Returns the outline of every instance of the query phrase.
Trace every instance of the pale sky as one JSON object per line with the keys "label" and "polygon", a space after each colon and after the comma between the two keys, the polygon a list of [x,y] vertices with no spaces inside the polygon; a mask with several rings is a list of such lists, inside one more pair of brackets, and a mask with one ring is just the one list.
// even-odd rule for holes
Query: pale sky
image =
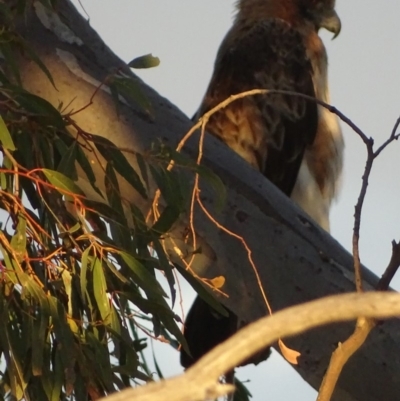
{"label": "pale sky", "polygon": [[[200,102],[208,83],[217,49],[232,20],[234,0],[80,0],[90,17],[91,24],[114,52],[126,61],[147,53],[152,53],[161,59],[161,65],[154,69],[138,71],[138,75],[148,84],[190,116],[194,113]],[[328,52],[330,65],[329,69],[332,103],[370,136],[374,138],[378,145],[388,137],[396,120],[400,115],[400,31],[399,26],[400,2],[393,0],[337,0],[337,10],[342,22],[342,31],[339,37],[332,42],[329,32],[322,33]],[[392,239],[400,240],[400,143],[394,143],[377,159],[371,178],[362,220],[361,235],[361,261],[379,276],[389,261]],[[255,401],[280,401],[287,400],[306,401],[315,400],[316,394],[279,356],[275,356],[257,367],[241,369],[238,376],[243,380],[250,379],[248,385]],[[342,192],[331,216],[332,235],[348,250],[351,246],[354,207],[361,185],[361,179],[366,157],[365,149],[359,138],[349,128],[342,124],[346,144],[345,165]],[[158,361],[166,377],[182,372],[178,362],[178,354],[166,345],[156,345]],[[392,282],[395,288],[400,289],[400,275]],[[188,296],[184,303],[188,309],[192,298]]]}

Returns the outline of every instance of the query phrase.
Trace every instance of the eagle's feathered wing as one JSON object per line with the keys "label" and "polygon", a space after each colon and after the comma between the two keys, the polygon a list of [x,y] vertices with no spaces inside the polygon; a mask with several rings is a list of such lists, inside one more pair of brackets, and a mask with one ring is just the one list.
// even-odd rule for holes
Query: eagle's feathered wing
{"label": "eagle's feathered wing", "polygon": [[[316,103],[292,95],[270,94],[252,96],[237,100],[211,117],[207,126],[207,131],[215,135],[262,173],[289,197],[294,186],[305,148],[313,142],[316,134],[318,121],[318,112]],[[271,19],[252,24],[236,24],[227,35],[222,44],[216,60],[214,73],[207,92],[198,113],[203,114],[232,95],[253,89],[278,89],[302,93],[314,97],[313,72],[311,63],[307,56],[301,36],[283,20]]]}
{"label": "eagle's feathered wing", "polygon": [[[257,95],[237,100],[213,115],[208,122],[207,131],[215,135],[262,173],[288,196],[293,194],[300,206],[306,209],[314,190],[318,192],[325,203],[330,204],[333,194],[323,195],[327,182],[336,179],[334,172],[327,178],[330,168],[316,153],[328,146],[324,141],[326,136],[332,139],[323,119],[324,111],[314,102],[298,96],[272,93],[267,95]],[[237,20],[224,39],[219,50],[210,84],[197,115],[199,117],[232,95],[253,89],[276,89],[300,93],[325,100],[325,94],[318,93],[326,82],[326,76],[319,71],[315,74],[315,69],[326,68],[326,54],[321,41],[325,65],[320,66],[312,57],[319,57],[318,48],[310,53],[300,32],[280,18],[268,18],[249,22]],[[191,354],[181,351],[181,364],[187,368],[215,346],[225,340],[238,329],[237,315],[229,311],[228,317],[221,316],[201,299],[197,297],[187,317],[184,332]],[[309,171],[320,163],[326,174],[310,186],[308,180],[313,178]],[[325,225],[323,216],[319,224]],[[336,151],[333,139],[332,152]],[[319,150],[312,147],[319,146]]]}

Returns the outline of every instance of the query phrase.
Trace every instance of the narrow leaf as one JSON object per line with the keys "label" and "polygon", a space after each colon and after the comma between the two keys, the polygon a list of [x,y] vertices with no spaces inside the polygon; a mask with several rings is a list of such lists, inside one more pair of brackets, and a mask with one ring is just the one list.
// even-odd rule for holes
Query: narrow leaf
{"label": "narrow leaf", "polygon": [[147,187],[148,188],[149,188],[149,184],[147,167],[145,161],[143,157],[140,153],[136,153],[136,158],[141,175],[142,179]]}
{"label": "narrow leaf", "polygon": [[145,199],[147,199],[147,194],[141,179],[137,173],[128,161],[122,152],[117,148],[110,141],[105,138],[99,137],[95,137],[94,141],[97,148],[102,155],[108,162],[112,162],[115,169],[126,181],[130,183],[135,190]]}
{"label": "narrow leaf", "polygon": [[167,296],[157,280],[139,261],[129,254],[125,252],[121,251],[120,254],[124,261],[135,275],[137,282],[137,284],[145,290],[162,297]]}
{"label": "narrow leaf", "polygon": [[63,119],[59,111],[50,103],[46,100],[40,97],[25,91],[20,91],[15,94],[15,100],[28,111],[39,116],[46,118],[46,123],[54,126],[59,129],[64,130],[65,128],[65,124]]}
{"label": "narrow leaf", "polygon": [[180,210],[176,207],[173,205],[168,205],[162,212],[160,216],[153,226],[152,225],[152,230],[158,234],[159,235],[167,232],[170,230],[174,223],[176,223],[180,215]]}
{"label": "narrow leaf", "polygon": [[86,299],[87,281],[88,256],[91,249],[89,246],[82,254],[81,263],[80,283],[80,287],[82,299],[84,303],[86,303]]}
{"label": "narrow leaf", "polygon": [[69,178],[59,172],[53,170],[47,169],[42,169],[43,172],[48,180],[60,193],[65,195],[65,191],[73,194],[84,195],[82,190]]}
{"label": "narrow leaf", "polygon": [[157,254],[157,259],[158,257],[160,267],[164,272],[170,289],[171,295],[171,307],[173,307],[176,299],[175,280],[172,269],[172,267],[168,259],[166,254],[159,241],[158,238],[153,238],[152,245]]}
{"label": "narrow leaf", "polygon": [[78,174],[76,168],[75,163],[77,159],[77,148],[79,145],[74,141],[73,143],[66,151],[63,155],[59,164],[58,163],[57,171],[72,179],[74,181],[78,181]]}
{"label": "narrow leaf", "polygon": [[16,59],[14,54],[15,46],[15,40],[13,40],[9,37],[4,37],[0,43],[0,50],[3,58],[9,70],[12,74],[15,79],[18,86],[22,86],[20,73]]}
{"label": "narrow leaf", "polygon": [[23,41],[22,44],[25,51],[31,59],[33,61],[34,61],[46,76],[49,80],[53,87],[57,90],[52,76],[50,72],[46,66],[41,60],[38,55],[37,55],[29,44],[25,41]]}
{"label": "narrow leaf", "polygon": [[113,163],[108,162],[106,167],[105,176],[105,186],[107,198],[109,204],[121,217],[124,216],[124,212],[121,200],[121,196],[118,183],[117,178],[114,171]]}
{"label": "narrow leaf", "polygon": [[93,189],[103,198],[105,197],[103,195],[96,185],[96,177],[94,173],[91,165],[86,155],[80,146],[77,146],[77,161],[82,169],[86,175]]}
{"label": "narrow leaf", "polygon": [[111,319],[110,312],[111,314],[110,301],[107,295],[107,287],[102,263],[100,259],[96,257],[88,256],[91,263],[93,272],[93,290],[96,302],[102,319],[105,324],[110,324]]}
{"label": "narrow leaf", "polygon": [[181,181],[181,177],[173,171],[167,171],[166,169],[150,165],[150,170],[160,190],[163,197],[169,206],[173,206],[181,211],[185,211],[186,201],[188,192],[185,187],[185,182]]}
{"label": "narrow leaf", "polygon": [[12,238],[10,244],[15,253],[18,261],[21,262],[24,258],[26,251],[26,218],[21,212],[18,216],[18,222],[17,227],[15,233]]}
{"label": "narrow leaf", "polygon": [[10,133],[2,117],[0,115],[0,141],[3,147],[11,151],[17,150],[16,149]]}
{"label": "narrow leaf", "polygon": [[227,196],[227,191],[225,186],[219,176],[215,174],[212,170],[207,167],[201,165],[197,167],[197,171],[200,177],[209,185],[210,185],[216,197],[215,206],[218,211],[221,211],[226,204]]}

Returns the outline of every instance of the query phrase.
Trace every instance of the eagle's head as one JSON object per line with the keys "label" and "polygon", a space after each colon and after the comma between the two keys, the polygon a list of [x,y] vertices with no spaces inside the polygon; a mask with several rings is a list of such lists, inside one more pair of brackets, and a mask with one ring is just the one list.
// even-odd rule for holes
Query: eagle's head
{"label": "eagle's head", "polygon": [[301,14],[303,18],[311,22],[315,27],[317,31],[322,28],[324,28],[333,33],[335,38],[339,35],[341,28],[341,22],[339,17],[335,9],[335,0],[295,0],[298,6],[298,10]]}
{"label": "eagle's head", "polygon": [[243,19],[256,21],[261,19],[270,18],[280,18],[292,25],[296,25],[300,27],[307,27],[318,32],[322,27],[334,33],[334,38],[339,35],[341,28],[341,22],[335,10],[335,0],[238,0],[237,5],[238,12],[237,19]]}

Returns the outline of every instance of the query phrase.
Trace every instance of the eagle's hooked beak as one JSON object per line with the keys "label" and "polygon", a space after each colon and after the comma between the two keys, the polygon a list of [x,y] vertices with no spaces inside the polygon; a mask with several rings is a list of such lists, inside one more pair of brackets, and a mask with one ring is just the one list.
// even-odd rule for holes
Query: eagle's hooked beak
{"label": "eagle's hooked beak", "polygon": [[325,13],[322,17],[320,23],[320,28],[324,28],[333,33],[334,33],[334,35],[332,39],[334,39],[340,34],[341,28],[341,21],[338,15],[335,10],[331,9]]}

